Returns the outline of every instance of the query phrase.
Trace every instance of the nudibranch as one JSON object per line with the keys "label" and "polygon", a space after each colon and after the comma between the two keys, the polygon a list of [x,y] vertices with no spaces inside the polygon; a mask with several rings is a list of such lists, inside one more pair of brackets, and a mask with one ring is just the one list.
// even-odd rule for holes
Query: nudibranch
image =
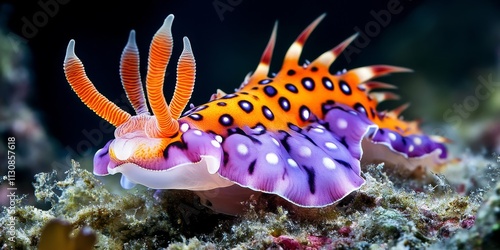
{"label": "nudibranch", "polygon": [[211,98],[209,102],[198,106],[191,105],[188,111],[182,114],[191,96],[195,79],[195,61],[189,38],[183,37],[184,47],[177,64],[177,77],[174,94],[168,105],[163,94],[165,71],[172,52],[173,41],[171,27],[174,16],[169,15],[155,35],[150,45],[145,96],[139,68],[139,54],[135,39],[135,30],[131,31],[121,57],[120,74],[124,89],[136,113],[131,115],[100,94],[86,75],[83,65],[74,52],[75,40],[69,42],[64,63],[66,78],[80,99],[98,115],[116,127],[114,138],[96,153],[94,159],[94,171],[95,175],[122,174],[121,185],[127,189],[139,184],[155,189],[182,189],[195,191],[201,198],[203,203],[218,212],[236,214],[242,207],[241,202],[253,194],[268,193],[277,195],[294,204],[304,207],[322,207],[333,204],[363,185],[365,180],[361,177],[361,162],[377,160],[412,166],[430,166],[442,164],[447,158],[447,151],[442,138],[424,135],[415,121],[409,122],[398,118],[407,105],[389,111],[377,111],[377,105],[382,101],[396,98],[395,94],[379,89],[394,89],[394,85],[373,81],[374,78],[396,72],[409,72],[406,68],[384,65],[370,66],[330,73],[329,66],[357,36],[352,36],[311,62],[298,63],[303,46],[311,33],[323,18],[323,14],[308,26],[298,37],[287,51],[280,71],[271,75],[269,69],[277,32],[276,23],[266,48],[255,71],[247,76],[235,93],[227,94],[219,90]]}

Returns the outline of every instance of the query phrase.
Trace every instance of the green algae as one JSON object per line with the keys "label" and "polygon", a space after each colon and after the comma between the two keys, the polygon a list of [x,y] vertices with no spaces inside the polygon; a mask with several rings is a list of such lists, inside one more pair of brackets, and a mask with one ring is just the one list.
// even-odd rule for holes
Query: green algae
{"label": "green algae", "polygon": [[[2,218],[0,222],[0,245],[6,244],[15,248],[33,247],[37,246],[41,228],[50,220],[54,218],[62,218],[70,222],[74,230],[88,226],[97,231],[98,241],[97,246],[106,249],[121,249],[126,245],[140,245],[146,247],[154,247],[170,240],[173,235],[177,235],[175,227],[171,226],[166,212],[154,204],[154,200],[150,198],[153,192],[140,190],[118,197],[110,192],[89,172],[80,168],[75,161],[72,168],[67,173],[66,179],[59,181],[55,180],[55,172],[37,174],[35,186],[36,190],[35,194],[38,199],[49,201],[52,205],[50,209],[45,211],[31,206],[17,206],[10,216],[6,208],[2,213]],[[6,218],[11,216],[15,217],[16,227],[15,245],[11,245],[5,237],[6,233],[5,228]]]}

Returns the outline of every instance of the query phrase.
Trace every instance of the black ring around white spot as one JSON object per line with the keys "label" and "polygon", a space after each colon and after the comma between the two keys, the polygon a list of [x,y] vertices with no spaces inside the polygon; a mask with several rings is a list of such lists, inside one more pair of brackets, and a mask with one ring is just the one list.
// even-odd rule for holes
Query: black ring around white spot
{"label": "black ring around white spot", "polygon": [[310,91],[314,90],[315,86],[314,80],[312,78],[306,77],[301,80],[301,82],[302,84],[305,89]]}
{"label": "black ring around white spot", "polygon": [[222,115],[221,115],[219,119],[219,123],[224,126],[231,126],[233,124],[234,120],[229,114],[224,114]]}
{"label": "black ring around white spot", "polygon": [[299,109],[299,115],[301,120],[303,121],[307,121],[310,117],[310,111],[306,106],[302,105]]}
{"label": "black ring around white spot", "polygon": [[190,117],[190,118],[196,121],[199,121],[203,119],[203,116],[199,114],[195,113],[188,116]]}
{"label": "black ring around white spot", "polygon": [[343,80],[340,80],[339,82],[339,86],[342,92],[346,95],[351,95],[352,93],[351,89],[347,82]]}
{"label": "black ring around white spot", "polygon": [[259,84],[263,85],[271,83],[273,81],[270,79],[264,79],[260,81],[259,80]]}
{"label": "black ring around white spot", "polygon": [[331,80],[327,77],[323,77],[322,80],[322,82],[325,88],[329,90],[334,90],[334,86]]}
{"label": "black ring around white spot", "polygon": [[291,107],[290,108],[290,103],[287,98],[283,97],[280,97],[278,101],[281,108],[285,111],[289,111]]}
{"label": "black ring around white spot", "polygon": [[277,94],[277,90],[272,86],[265,86],[264,88],[264,92],[267,96],[272,97],[273,97]]}
{"label": "black ring around white spot", "polygon": [[292,83],[287,83],[285,86],[285,88],[289,91],[293,93],[298,93],[298,90],[295,85],[291,84]]}
{"label": "black ring around white spot", "polygon": [[253,111],[253,107],[252,103],[251,103],[248,101],[244,100],[240,100],[238,103],[239,107],[244,111],[247,113],[249,113]]}
{"label": "black ring around white spot", "polygon": [[262,106],[262,110],[263,114],[267,119],[271,121],[274,120],[274,115],[270,109],[266,106]]}

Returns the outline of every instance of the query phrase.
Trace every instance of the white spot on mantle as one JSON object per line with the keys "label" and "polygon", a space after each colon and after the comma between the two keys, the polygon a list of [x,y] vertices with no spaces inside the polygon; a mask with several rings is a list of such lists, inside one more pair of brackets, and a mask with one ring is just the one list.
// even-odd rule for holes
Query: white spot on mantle
{"label": "white spot on mantle", "polygon": [[326,147],[332,150],[339,148],[337,146],[337,145],[332,142],[326,142],[325,145]]}
{"label": "white spot on mantle", "polygon": [[271,138],[274,144],[279,147],[280,145],[278,141],[274,138]]}
{"label": "white spot on mantle", "polygon": [[219,148],[220,148],[220,143],[219,142],[215,140],[211,140],[211,143],[214,147]]}
{"label": "white spot on mantle", "polygon": [[287,160],[288,164],[293,167],[298,167],[298,165],[295,160],[294,160],[290,158],[288,159]]}
{"label": "white spot on mantle", "polygon": [[336,167],[336,166],[335,162],[331,159],[327,157],[324,157],[322,161],[324,166],[329,169],[335,169]]}
{"label": "white spot on mantle", "polygon": [[416,136],[413,140],[413,142],[417,145],[421,145],[422,143],[422,142],[421,138],[417,137]]}
{"label": "white spot on mantle", "polygon": [[248,147],[246,145],[242,144],[238,144],[236,150],[237,148],[237,152],[241,155],[243,155],[243,156],[248,154]]}
{"label": "white spot on mantle", "polygon": [[312,153],[311,149],[309,147],[305,146],[301,146],[299,149],[299,155],[303,157],[310,157]]}
{"label": "white spot on mantle", "polygon": [[218,135],[216,135],[215,138],[219,143],[222,143],[223,139],[222,136]]}
{"label": "white spot on mantle", "polygon": [[180,129],[182,132],[186,132],[189,128],[189,124],[185,123],[183,123],[180,128]]}
{"label": "white spot on mantle", "polygon": [[390,139],[390,140],[395,141],[397,138],[395,134],[391,132],[390,133],[389,131],[388,136]]}
{"label": "white spot on mantle", "polygon": [[279,160],[278,156],[274,153],[269,153],[267,154],[266,155],[266,161],[270,164],[275,165],[277,164]]}
{"label": "white spot on mantle", "polygon": [[340,117],[337,121],[337,126],[339,129],[343,129],[347,128],[348,124],[348,123],[345,119],[341,118]]}

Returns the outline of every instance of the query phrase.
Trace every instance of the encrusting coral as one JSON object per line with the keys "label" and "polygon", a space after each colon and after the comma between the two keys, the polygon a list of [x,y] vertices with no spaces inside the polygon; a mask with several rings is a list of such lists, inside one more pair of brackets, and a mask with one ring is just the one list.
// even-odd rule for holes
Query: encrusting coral
{"label": "encrusting coral", "polygon": [[[65,180],[57,181],[55,171],[51,173],[41,173],[36,176],[35,193],[37,199],[51,203],[51,208],[46,211],[30,206],[16,206],[13,211],[4,210],[0,222],[0,245],[24,248],[28,246],[37,246],[40,236],[40,232],[45,224],[55,218],[63,218],[69,222],[73,229],[80,229],[86,226],[96,230],[98,246],[113,249],[119,249],[133,242],[138,246],[149,248],[154,246],[165,245],[176,233],[176,227],[171,225],[166,212],[154,199],[152,191],[139,191],[118,197],[107,190],[102,183],[89,172],[80,168],[76,161],[68,172]],[[9,241],[5,236],[7,230],[5,226],[9,217],[14,217],[16,230],[15,243]]]}
{"label": "encrusting coral", "polygon": [[[351,195],[335,206],[311,209],[295,207],[275,196],[265,195],[249,200],[245,205],[248,211],[238,217],[219,215],[200,205],[195,195],[187,191],[164,191],[160,193],[146,189],[136,189],[126,194],[117,195],[112,193],[93,175],[74,162],[65,180],[57,181],[54,173],[41,173],[36,176],[36,197],[51,203],[52,208],[46,211],[30,206],[18,206],[11,212],[4,210],[0,222],[0,246],[19,248],[35,247],[43,241],[40,237],[42,227],[57,217],[68,221],[67,231],[77,231],[87,227],[92,228],[97,236],[96,248],[113,249],[155,249],[159,248],[178,249],[221,249],[236,248],[245,249],[254,248],[263,249],[324,248],[356,248],[401,246],[413,248],[429,248],[438,244],[457,245],[453,235],[465,234],[474,224],[480,199],[468,197],[458,194],[448,185],[439,186],[430,184],[422,186],[422,192],[398,186],[385,174],[383,165],[369,167],[364,174],[367,183],[356,193]],[[9,216],[13,216],[16,223],[16,240],[13,245],[6,237],[6,227]]]}
{"label": "encrusting coral", "polygon": [[500,209],[500,183],[497,183],[495,187],[491,190],[490,190],[478,211],[475,223],[469,231],[460,231],[455,234],[447,241],[437,244],[441,248],[449,247],[450,245],[465,249],[483,249],[487,250],[500,249],[500,242],[497,240],[500,235],[500,216],[498,212]]}

